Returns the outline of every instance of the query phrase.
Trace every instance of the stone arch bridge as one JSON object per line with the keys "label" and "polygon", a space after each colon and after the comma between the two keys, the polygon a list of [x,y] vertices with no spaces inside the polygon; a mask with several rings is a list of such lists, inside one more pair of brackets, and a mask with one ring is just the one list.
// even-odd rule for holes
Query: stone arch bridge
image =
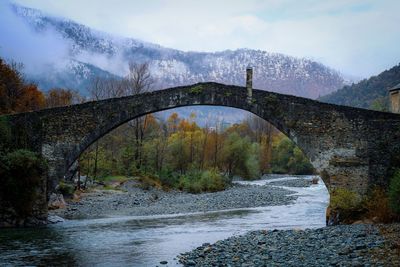
{"label": "stone arch bridge", "polygon": [[398,153],[400,145],[400,115],[322,103],[314,100],[260,90],[253,90],[252,99],[248,101],[246,88],[215,83],[201,83],[193,85],[178,87],[131,96],[104,100],[7,116],[11,126],[16,146],[29,148],[40,153],[49,163],[48,182],[48,193],[65,174],[71,165],[88,146],[115,128],[137,117],[150,113],[178,107],[194,105],[211,105],[232,107],[248,111],[268,121],[294,141],[306,154],[315,168],[321,175],[328,188],[343,187],[364,194],[373,184],[386,185],[391,166]]}

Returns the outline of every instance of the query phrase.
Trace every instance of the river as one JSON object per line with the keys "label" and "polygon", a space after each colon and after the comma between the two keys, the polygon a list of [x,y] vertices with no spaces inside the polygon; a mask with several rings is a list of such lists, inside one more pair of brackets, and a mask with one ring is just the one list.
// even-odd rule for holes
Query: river
{"label": "river", "polygon": [[[0,266],[70,265],[84,266],[160,266],[160,261],[168,261],[168,266],[175,266],[179,265],[175,257],[179,254],[195,248],[205,243],[210,243],[235,235],[239,235],[251,230],[270,229],[316,228],[325,226],[325,212],[329,197],[326,187],[320,179],[319,184],[304,188],[284,187],[293,191],[299,196],[295,203],[290,205],[229,210],[213,212],[182,214],[177,215],[117,217],[113,218],[84,220],[72,220],[40,229],[6,229],[0,230]],[[243,183],[261,185],[272,181],[294,179],[288,176],[274,179],[266,179]]]}

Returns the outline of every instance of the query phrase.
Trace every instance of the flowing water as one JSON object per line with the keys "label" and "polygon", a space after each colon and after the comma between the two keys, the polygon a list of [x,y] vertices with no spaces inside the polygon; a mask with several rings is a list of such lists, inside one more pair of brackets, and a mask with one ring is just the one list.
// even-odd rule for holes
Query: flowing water
{"label": "flowing water", "polygon": [[[102,219],[80,220],[72,220],[41,229],[6,229],[0,230],[0,266],[41,266],[45,265],[92,266],[160,266],[160,261],[168,261],[168,266],[174,266],[179,265],[174,258],[180,253],[188,251],[207,242],[211,243],[234,235],[238,235],[252,230],[271,229],[315,228],[325,226],[325,211],[329,197],[325,186],[320,180],[319,184],[304,188],[284,187],[296,192],[299,197],[295,203],[291,205],[228,210],[215,212],[183,214],[175,215],[122,217]],[[271,181],[293,179],[294,177],[287,177],[239,183],[262,185]]]}

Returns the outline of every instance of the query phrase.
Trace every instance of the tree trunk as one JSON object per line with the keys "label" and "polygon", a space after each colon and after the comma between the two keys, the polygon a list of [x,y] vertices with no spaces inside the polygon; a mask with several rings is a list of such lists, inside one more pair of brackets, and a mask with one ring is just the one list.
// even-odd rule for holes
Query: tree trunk
{"label": "tree trunk", "polygon": [[97,178],[98,161],[98,152],[99,148],[98,141],[96,141],[95,154],[94,172],[93,179],[96,180]]}

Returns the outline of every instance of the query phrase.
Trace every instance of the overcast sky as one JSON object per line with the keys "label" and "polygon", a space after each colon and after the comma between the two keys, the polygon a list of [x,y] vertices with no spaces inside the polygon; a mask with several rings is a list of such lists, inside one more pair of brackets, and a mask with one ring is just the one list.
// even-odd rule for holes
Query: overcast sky
{"label": "overcast sky", "polygon": [[282,53],[299,57],[311,58],[326,64],[344,73],[360,77],[368,77],[400,63],[400,0],[197,0],[53,0],[13,0],[22,5],[39,9],[54,15],[66,17],[99,30],[119,35],[135,38],[169,47],[189,51],[215,51],[240,48],[250,48]]}

